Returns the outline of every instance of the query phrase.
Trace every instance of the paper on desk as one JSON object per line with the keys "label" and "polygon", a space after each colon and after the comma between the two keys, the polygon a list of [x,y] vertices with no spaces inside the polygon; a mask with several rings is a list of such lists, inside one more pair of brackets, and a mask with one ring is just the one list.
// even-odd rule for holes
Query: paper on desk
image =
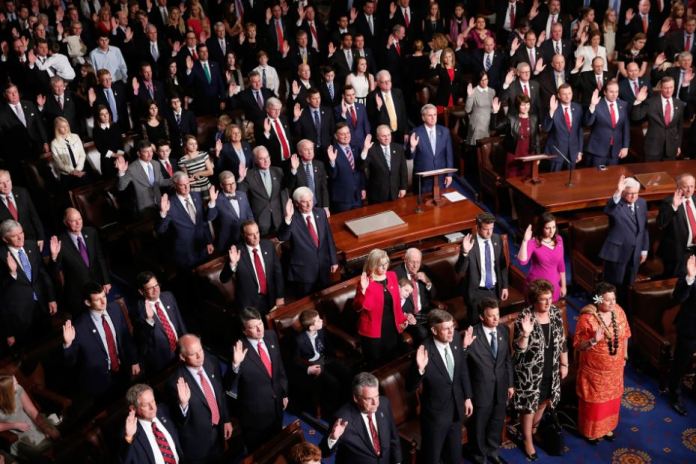
{"label": "paper on desk", "polygon": [[467,198],[458,192],[454,191],[455,192],[448,192],[443,194],[442,196],[446,198],[451,202],[455,202],[465,200]]}

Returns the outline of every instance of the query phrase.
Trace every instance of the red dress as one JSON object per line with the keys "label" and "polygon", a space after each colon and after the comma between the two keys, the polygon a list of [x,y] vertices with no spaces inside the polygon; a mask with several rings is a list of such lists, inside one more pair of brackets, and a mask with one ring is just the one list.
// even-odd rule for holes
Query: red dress
{"label": "red dress", "polygon": [[519,130],[519,135],[517,139],[514,153],[508,153],[506,160],[506,177],[526,177],[531,175],[531,164],[518,161],[517,158],[530,155],[531,138],[530,127],[530,118],[519,118],[520,129]]}

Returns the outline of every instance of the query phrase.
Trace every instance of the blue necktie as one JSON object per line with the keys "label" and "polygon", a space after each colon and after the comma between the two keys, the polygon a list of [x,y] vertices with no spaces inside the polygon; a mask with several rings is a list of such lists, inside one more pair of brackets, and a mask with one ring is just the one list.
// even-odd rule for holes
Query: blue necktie
{"label": "blue necktie", "polygon": [[[30,282],[32,282],[32,268],[27,256],[23,248],[19,248],[17,253],[20,263],[25,274]],[[39,300],[35,292],[33,292],[33,297],[34,301]]]}
{"label": "blue necktie", "polygon": [[155,181],[153,168],[151,164],[149,162],[147,165],[147,171],[149,183],[151,186],[153,185]]}
{"label": "blue necktie", "polygon": [[486,56],[485,65],[485,69],[487,72],[490,68],[492,63],[491,60],[490,54],[487,54]]}
{"label": "blue necktie", "polygon": [[314,195],[315,193],[315,182],[313,177],[312,166],[309,162],[304,164],[306,179],[307,177],[307,185],[312,191]]}
{"label": "blue necktie", "polygon": [[485,287],[489,289],[493,288],[493,281],[492,276],[493,272],[492,265],[492,252],[491,245],[489,240],[484,240],[485,256],[485,269],[486,273],[485,282]]}
{"label": "blue necktie", "polygon": [[317,146],[321,146],[321,124],[320,120],[319,111],[317,110],[313,110],[314,123],[317,135]]}
{"label": "blue necktie", "polygon": [[108,103],[112,114],[112,122],[114,123],[118,122],[118,112],[113,92],[111,88],[107,88],[106,90],[105,88]]}
{"label": "blue necktie", "polygon": [[329,83],[327,87],[328,87],[328,89],[330,96],[333,101],[334,97],[334,90],[333,83]]}
{"label": "blue necktie", "polygon": [[496,332],[492,331],[490,334],[490,339],[491,349],[494,359],[498,358],[497,357],[497,349],[498,349]]}

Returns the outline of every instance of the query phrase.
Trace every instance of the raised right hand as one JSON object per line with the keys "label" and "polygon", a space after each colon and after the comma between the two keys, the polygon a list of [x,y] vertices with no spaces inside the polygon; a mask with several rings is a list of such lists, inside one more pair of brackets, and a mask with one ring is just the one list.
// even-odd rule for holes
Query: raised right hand
{"label": "raised right hand", "polygon": [[558,107],[558,101],[555,95],[551,95],[549,105],[549,112],[552,117],[555,113]]}
{"label": "raised right hand", "polygon": [[693,255],[688,258],[687,263],[687,275],[691,278],[692,278],[696,277],[696,256],[694,255]]}
{"label": "raised right hand", "polygon": [[594,339],[596,343],[597,343],[604,339],[605,335],[603,328],[600,323],[597,328]]}
{"label": "raised right hand", "polygon": [[463,238],[462,243],[462,253],[468,254],[474,246],[475,240],[472,234],[470,233]]}
{"label": "raised right hand", "polygon": [[233,362],[232,360],[233,366],[239,367],[244,360],[248,350],[247,348],[244,348],[242,341],[238,340],[233,347]]}
{"label": "raised right hand", "polygon": [[180,406],[187,406],[190,400],[191,394],[190,388],[188,384],[183,377],[179,377],[177,381],[177,395],[179,402]]}
{"label": "raised right hand", "polygon": [[684,203],[685,199],[684,195],[681,189],[676,189],[673,195],[672,204],[672,205],[675,210],[679,208],[680,205]]}
{"label": "raised right hand", "polygon": [[7,254],[6,261],[10,274],[15,275],[17,272],[18,267],[17,263],[11,253],[8,250]]}
{"label": "raised right hand", "polygon": [[303,110],[300,104],[298,103],[296,103],[293,108],[293,115],[295,120],[299,119],[301,116]]}
{"label": "raised right hand", "polygon": [[126,161],[124,156],[116,156],[114,160],[114,164],[119,173],[125,173],[128,167],[128,162]]}
{"label": "raised right hand", "polygon": [[335,163],[338,153],[334,146],[329,146],[327,149],[327,154],[328,158],[331,163]]}
{"label": "raised right hand", "polygon": [[383,105],[383,101],[380,95],[379,94],[375,94],[375,100],[378,112],[379,111],[380,111]]}
{"label": "raised right hand", "polygon": [[60,253],[61,249],[61,241],[55,235],[50,238],[50,242],[49,246],[50,250],[51,258],[55,261]]}
{"label": "raised right hand", "polygon": [[534,324],[532,320],[531,314],[526,314],[528,315],[525,315],[521,322],[521,328],[523,332],[523,335],[528,336],[530,335],[533,329],[534,325]]}
{"label": "raised right hand", "polygon": [[416,363],[419,371],[424,371],[428,363],[428,353],[426,348],[423,344],[417,349],[416,356]]}
{"label": "raised right hand", "polygon": [[128,438],[132,438],[136,434],[138,421],[135,415],[135,409],[130,409],[129,413],[126,419],[125,426],[125,436]]}
{"label": "raised right hand", "polygon": [[370,280],[366,273],[364,271],[361,275],[360,280],[360,284],[362,292],[364,294],[368,287],[369,286]]}
{"label": "raised right hand", "polygon": [[228,255],[232,266],[236,266],[240,259],[241,255],[241,253],[239,249],[234,245],[232,245],[228,251]]}
{"label": "raised right hand", "polygon": [[264,123],[263,121],[264,128],[264,132],[266,133],[270,133],[271,131],[271,123],[270,118],[264,118]]}
{"label": "raised right hand", "polygon": [[330,436],[331,439],[336,440],[340,439],[346,428],[348,423],[345,419],[338,418],[334,424],[331,431]]}
{"label": "raised right hand", "polygon": [[300,163],[300,162],[299,158],[297,154],[292,154],[290,160],[291,170],[296,171],[298,170]]}
{"label": "raised right hand", "polygon": [[409,141],[410,148],[412,152],[415,151],[419,142],[419,138],[414,131],[410,136]]}
{"label": "raised right hand", "polygon": [[526,229],[524,234],[523,241],[524,242],[528,242],[532,239],[533,235],[532,225],[530,223]]}
{"label": "raised right hand", "polygon": [[170,203],[169,199],[168,194],[164,193],[161,197],[160,208],[161,213],[166,214],[167,214],[170,208]]}
{"label": "raised right hand", "polygon": [[63,327],[63,340],[66,347],[70,346],[74,340],[76,336],[76,332],[74,327],[72,324],[71,320],[67,320]]}
{"label": "raised right hand", "polygon": [[293,201],[290,197],[286,202],[285,209],[285,216],[287,219],[291,219],[293,217],[294,213],[294,208]]}

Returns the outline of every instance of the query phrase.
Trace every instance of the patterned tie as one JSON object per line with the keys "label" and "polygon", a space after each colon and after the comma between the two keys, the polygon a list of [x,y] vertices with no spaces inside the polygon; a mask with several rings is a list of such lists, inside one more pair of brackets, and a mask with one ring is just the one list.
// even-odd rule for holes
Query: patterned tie
{"label": "patterned tie", "polygon": [[447,371],[449,376],[451,380],[453,380],[454,372],[454,361],[452,355],[450,352],[449,344],[444,348],[445,362]]}
{"label": "patterned tie", "polygon": [[283,30],[280,20],[275,20],[275,27],[277,39],[277,46],[279,51],[282,50],[283,43],[284,39]]}
{"label": "patterned tie", "polygon": [[158,300],[154,305],[157,316],[161,323],[169,344],[170,349],[173,353],[176,349],[176,342],[177,338],[171,325],[165,314],[163,309]]}
{"label": "patterned tie", "polygon": [[253,248],[253,256],[254,266],[257,274],[259,286],[259,294],[264,295],[267,293],[267,284],[266,277],[262,262],[258,252],[258,248]]}
{"label": "patterned tie", "polygon": [[26,127],[27,125],[25,115],[22,108],[20,104],[13,105],[14,108],[17,116],[22,124]]}
{"label": "patterned tie", "polygon": [[691,243],[692,245],[696,244],[696,218],[693,211],[692,206],[692,200],[688,198],[684,204],[687,216],[691,230]]}
{"label": "patterned tie", "polygon": [[257,91],[254,91],[256,101],[260,109],[263,110],[264,108],[264,103],[260,91],[256,90]]}
{"label": "patterned tie", "polygon": [[597,75],[596,77],[597,83],[597,89],[601,91],[601,90],[603,86],[603,78],[601,75]]}
{"label": "patterned tie", "polygon": [[58,104],[61,110],[65,109],[64,108],[63,97],[59,95],[59,96],[56,97],[57,99]]}
{"label": "patterned tie", "polygon": [[202,368],[199,368],[198,373],[202,390],[207,403],[209,408],[211,412],[211,424],[214,426],[218,425],[220,418],[220,413],[216,399],[211,386],[206,377],[204,373]]}
{"label": "patterned tie", "polygon": [[258,351],[259,356],[269,376],[272,377],[272,364],[269,356],[265,349],[263,340],[259,340],[257,345]]}
{"label": "patterned tie", "polygon": [[634,95],[637,95],[639,93],[639,89],[638,82],[636,81],[633,82],[633,87]]}
{"label": "patterned tie", "polygon": [[6,206],[12,217],[15,221],[18,221],[18,213],[13,197],[10,195],[5,195]]}
{"label": "patterned tie", "polygon": [[312,165],[309,163],[304,163],[305,174],[307,181],[307,186],[311,189],[314,194],[315,192],[315,183],[312,171]]}
{"label": "patterned tie", "polygon": [[522,86],[524,95],[528,97],[529,97],[529,93],[528,88],[526,84],[523,84]]}
{"label": "patterned tie", "polygon": [[494,329],[490,334],[490,341],[491,351],[494,358],[495,359],[497,359],[497,354],[498,348],[496,331]]}
{"label": "patterned tie", "polygon": [[567,127],[568,131],[570,131],[572,127],[572,125],[568,107],[565,107],[564,110],[564,115],[565,123]]}
{"label": "patterned tie", "polygon": [[485,256],[485,268],[486,272],[485,283],[485,287],[489,289],[493,289],[493,279],[492,256],[492,252],[491,245],[489,240],[484,240]]}
{"label": "patterned tie", "polygon": [[561,54],[560,46],[559,43],[561,42],[556,42],[555,44],[555,48],[556,54]]}
{"label": "patterned tie", "polygon": [[155,438],[156,442],[165,464],[176,464],[176,460],[173,452],[165,436],[161,430],[156,426],[155,422],[152,422],[152,431]]}
{"label": "patterned tie", "polygon": [[384,100],[388,115],[389,119],[389,124],[392,131],[396,131],[398,128],[398,121],[393,101],[391,97],[391,93],[384,94]]}
{"label": "patterned tie", "polygon": [[186,210],[191,220],[194,225],[196,222],[196,211],[194,206],[190,198],[187,197],[185,201]]}
{"label": "patterned tie", "polygon": [[274,122],[276,133],[280,142],[281,146],[281,152],[284,160],[290,159],[290,148],[279,121],[277,118]]}
{"label": "patterned tie", "polygon": [[120,367],[120,363],[116,346],[116,340],[109,324],[106,319],[106,314],[101,314],[103,331],[104,330],[111,370],[114,373],[118,372]]}
{"label": "patterned tie", "polygon": [[355,170],[355,163],[354,159],[350,146],[346,146],[345,149],[345,153],[351,167],[351,170]]}
{"label": "patterned tie", "polygon": [[85,265],[89,268],[90,264],[90,262],[87,248],[83,239],[81,235],[77,237],[78,250]]}
{"label": "patterned tie", "polygon": [[391,169],[391,156],[388,145],[387,147],[386,145],[384,148],[383,146],[383,152],[385,159],[386,162],[389,169],[390,171]]}
{"label": "patterned tie", "polygon": [[313,224],[310,216],[308,215],[306,218],[307,227],[310,235],[314,244],[317,249],[319,246],[319,239],[317,233]]}
{"label": "patterned tie", "polygon": [[665,126],[669,126],[671,122],[671,116],[672,118],[671,111],[671,104],[669,99],[667,99],[666,102],[664,109],[664,122]]}
{"label": "patterned tie", "polygon": [[266,69],[264,66],[262,69],[262,86],[265,88],[267,88],[267,78]]}
{"label": "patterned tie", "polygon": [[381,444],[379,440],[379,436],[374,422],[374,414],[369,413],[368,416],[369,431],[372,439],[374,451],[377,456],[381,456]]}
{"label": "patterned tie", "polygon": [[408,30],[410,23],[410,17],[409,10],[410,9],[406,8],[402,11],[404,12],[404,18],[405,26]]}
{"label": "patterned tie", "polygon": [[328,90],[331,100],[333,100],[335,96],[333,83],[331,82],[330,81],[327,85]]}
{"label": "patterned tie", "polygon": [[490,54],[486,54],[485,65],[485,69],[487,72],[490,68],[492,64],[491,58]]}

